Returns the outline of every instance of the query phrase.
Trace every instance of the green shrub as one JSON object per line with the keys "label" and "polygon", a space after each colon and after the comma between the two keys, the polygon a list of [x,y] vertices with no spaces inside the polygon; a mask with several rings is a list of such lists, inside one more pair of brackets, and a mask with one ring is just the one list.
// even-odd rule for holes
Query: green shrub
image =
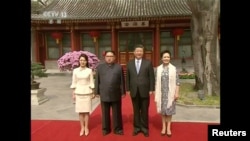
{"label": "green shrub", "polygon": [[179,74],[179,78],[182,79],[195,79],[195,74],[191,73],[193,74],[187,73],[183,74]]}
{"label": "green shrub", "polygon": [[48,76],[46,72],[47,71],[44,67],[40,62],[31,62],[31,85],[33,83],[37,83],[34,81],[35,77],[35,76],[40,77],[47,77]]}

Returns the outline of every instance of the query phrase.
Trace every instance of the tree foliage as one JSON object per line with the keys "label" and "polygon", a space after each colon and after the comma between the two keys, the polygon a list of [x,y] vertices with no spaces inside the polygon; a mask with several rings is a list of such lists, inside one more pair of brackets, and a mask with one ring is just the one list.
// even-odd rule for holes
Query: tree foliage
{"label": "tree foliage", "polygon": [[40,62],[31,62],[31,84],[36,82],[34,81],[35,77],[35,76],[40,77],[46,77],[49,75],[45,72],[47,71],[44,67]]}

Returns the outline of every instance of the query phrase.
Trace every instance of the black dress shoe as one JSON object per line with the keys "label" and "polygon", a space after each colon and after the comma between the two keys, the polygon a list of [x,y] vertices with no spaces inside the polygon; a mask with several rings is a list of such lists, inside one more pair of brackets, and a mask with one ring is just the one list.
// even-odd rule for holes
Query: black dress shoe
{"label": "black dress shoe", "polygon": [[124,135],[123,131],[121,130],[117,131],[115,131],[114,134],[120,135]]}
{"label": "black dress shoe", "polygon": [[138,135],[140,132],[141,131],[135,131],[131,134],[134,136]]}
{"label": "black dress shoe", "polygon": [[111,133],[111,131],[103,131],[103,136],[105,136]]}
{"label": "black dress shoe", "polygon": [[143,133],[145,137],[149,137],[149,133],[147,132],[145,132]]}

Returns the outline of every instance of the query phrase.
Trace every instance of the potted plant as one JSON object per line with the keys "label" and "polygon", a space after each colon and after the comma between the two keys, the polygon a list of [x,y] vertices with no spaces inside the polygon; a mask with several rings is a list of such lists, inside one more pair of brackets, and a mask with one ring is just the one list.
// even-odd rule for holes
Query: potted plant
{"label": "potted plant", "polygon": [[48,76],[46,72],[47,71],[44,67],[40,62],[31,62],[31,88],[32,90],[36,89],[40,89],[39,88],[40,83],[35,81],[34,78],[35,80],[35,76],[40,77],[46,77]]}

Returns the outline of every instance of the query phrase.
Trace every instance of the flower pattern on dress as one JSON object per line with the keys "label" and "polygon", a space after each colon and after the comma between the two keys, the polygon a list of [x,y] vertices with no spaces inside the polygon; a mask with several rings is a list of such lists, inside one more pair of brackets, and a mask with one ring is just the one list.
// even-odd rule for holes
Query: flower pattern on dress
{"label": "flower pattern on dress", "polygon": [[[166,68],[164,68],[161,74],[161,91],[162,95],[161,102],[161,114],[164,115],[174,115],[176,112],[176,101],[174,100],[171,107],[167,108],[168,100],[169,83],[169,70],[167,66]],[[179,82],[179,78],[177,74],[176,76],[176,84],[180,83]]]}

